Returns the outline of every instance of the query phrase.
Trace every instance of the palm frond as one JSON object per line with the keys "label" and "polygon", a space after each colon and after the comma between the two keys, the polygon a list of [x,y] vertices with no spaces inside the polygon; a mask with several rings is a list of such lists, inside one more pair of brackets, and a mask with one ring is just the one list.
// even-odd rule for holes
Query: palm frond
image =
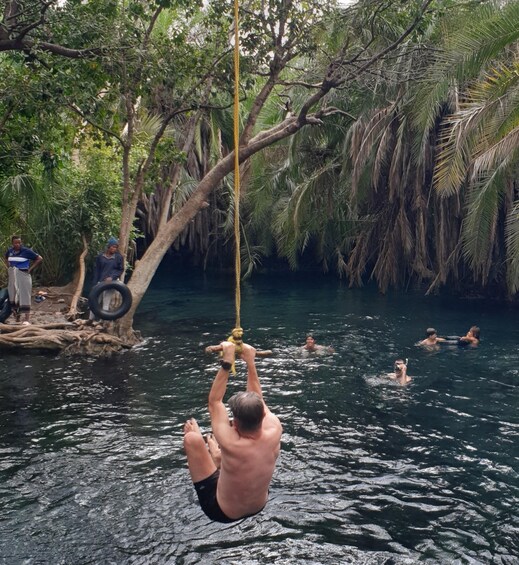
{"label": "palm frond", "polygon": [[473,180],[488,171],[498,167],[502,167],[514,162],[513,158],[519,149],[519,125],[512,130],[512,131],[481,154],[474,160],[472,168],[472,180]]}
{"label": "palm frond", "polygon": [[[388,122],[392,117],[393,105],[377,110],[366,124],[365,129],[362,135],[362,139],[356,153],[351,155],[353,160],[352,183],[352,189],[354,194],[363,169],[368,159],[372,154],[376,145],[388,126]],[[355,148],[352,144],[352,150]]]}
{"label": "palm frond", "polygon": [[480,180],[468,193],[465,216],[462,225],[462,232],[463,256],[473,271],[475,275],[481,277],[482,282],[486,282],[491,262],[491,252],[496,230],[500,199],[502,193],[504,189],[502,170],[497,170]]}
{"label": "palm frond", "polygon": [[515,201],[513,206],[506,219],[505,230],[505,235],[507,254],[507,285],[509,293],[512,295],[519,291],[519,201]]}
{"label": "palm frond", "polygon": [[433,182],[435,188],[440,195],[444,197],[449,197],[458,192],[461,188],[467,176],[467,171],[470,161],[470,154],[465,143],[460,142],[460,127],[450,127],[446,126],[441,132],[439,138],[439,151],[435,166]]}
{"label": "palm frond", "polygon": [[[429,67],[426,79],[423,80],[417,92],[414,107],[414,122],[421,134],[414,153],[419,156],[430,132],[434,127],[439,116],[444,112],[449,101],[449,94],[459,87],[478,77],[482,68],[498,57],[503,57],[506,48],[519,40],[519,29],[517,23],[519,16],[519,4],[515,2],[507,3],[503,6],[496,2],[490,2],[473,11],[469,22],[464,21],[462,25],[456,21],[453,26],[445,28],[443,33],[445,44],[441,52],[437,53],[435,63]],[[458,109],[451,104],[450,111]]]}
{"label": "palm frond", "polygon": [[173,197],[171,203],[171,209],[172,213],[174,213],[181,209],[184,204],[198,185],[199,181],[191,177],[185,172],[183,172],[180,181],[178,185],[174,190]]}
{"label": "palm frond", "polygon": [[[142,109],[138,112],[138,118],[136,121],[134,134],[136,140],[145,141],[152,139],[159,131],[162,126],[163,120],[162,116]],[[175,130],[172,125],[168,125],[165,130],[163,137],[172,136]]]}

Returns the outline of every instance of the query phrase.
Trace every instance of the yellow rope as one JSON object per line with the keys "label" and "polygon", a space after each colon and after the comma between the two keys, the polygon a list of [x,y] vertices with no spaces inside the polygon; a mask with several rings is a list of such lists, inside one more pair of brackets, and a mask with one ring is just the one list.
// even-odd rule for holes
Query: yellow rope
{"label": "yellow rope", "polygon": [[235,297],[236,319],[235,328],[240,328],[241,288],[240,290],[241,272],[240,239],[240,187],[239,154],[239,79],[240,75],[239,68],[239,19],[238,0],[234,0],[234,34],[235,38],[234,53],[234,72],[235,76],[234,87],[234,149],[235,153],[234,168],[234,222],[235,244]]}

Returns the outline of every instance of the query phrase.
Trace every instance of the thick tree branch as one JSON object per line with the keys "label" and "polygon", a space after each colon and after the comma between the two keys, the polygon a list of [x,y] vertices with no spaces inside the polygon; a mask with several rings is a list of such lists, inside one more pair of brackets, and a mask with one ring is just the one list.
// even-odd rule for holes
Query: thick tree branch
{"label": "thick tree branch", "polygon": [[17,38],[0,40],[0,52],[5,51],[25,51],[40,50],[64,57],[75,59],[87,59],[104,53],[107,49],[101,48],[73,49],[59,45],[46,42],[39,42],[34,40],[15,37]]}
{"label": "thick tree branch", "polygon": [[123,139],[116,133],[98,124],[92,120],[73,103],[69,103],[68,106],[71,109],[86,122],[90,124],[93,127],[97,129],[118,140],[121,145],[124,145]]}

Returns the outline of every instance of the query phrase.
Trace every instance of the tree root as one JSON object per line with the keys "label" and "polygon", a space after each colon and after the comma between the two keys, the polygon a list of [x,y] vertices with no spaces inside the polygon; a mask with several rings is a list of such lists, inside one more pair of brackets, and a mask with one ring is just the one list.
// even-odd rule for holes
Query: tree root
{"label": "tree root", "polygon": [[135,344],[131,338],[131,343],[107,332],[101,327],[88,328],[83,324],[61,322],[40,325],[34,324],[25,326],[0,324],[0,349],[30,349],[52,351],[60,351],[68,355],[82,355],[107,356],[130,348]]}

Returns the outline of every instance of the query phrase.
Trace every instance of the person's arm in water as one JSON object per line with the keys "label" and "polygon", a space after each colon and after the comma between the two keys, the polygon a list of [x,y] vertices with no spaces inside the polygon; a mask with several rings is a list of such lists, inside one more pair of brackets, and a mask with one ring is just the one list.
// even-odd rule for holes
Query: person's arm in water
{"label": "person's arm in water", "polygon": [[400,384],[404,385],[408,383],[412,380],[410,376],[407,375],[407,364],[404,363],[400,365],[401,369],[401,373],[400,374],[397,378],[397,380]]}
{"label": "person's arm in water", "polygon": [[227,411],[223,401],[227,386],[230,370],[235,358],[235,345],[231,342],[225,341],[221,343],[223,355],[221,361],[225,366],[220,367],[213,382],[208,399],[208,405],[213,433],[220,444],[225,441],[232,429],[230,423]]}
{"label": "person's arm in water", "polygon": [[473,337],[469,332],[467,335],[460,337],[460,341],[466,342],[470,344],[477,344],[478,342],[478,340]]}
{"label": "person's arm in water", "polygon": [[467,342],[472,345],[477,345],[479,344],[479,340],[476,338],[472,336],[467,336],[462,340]]}

